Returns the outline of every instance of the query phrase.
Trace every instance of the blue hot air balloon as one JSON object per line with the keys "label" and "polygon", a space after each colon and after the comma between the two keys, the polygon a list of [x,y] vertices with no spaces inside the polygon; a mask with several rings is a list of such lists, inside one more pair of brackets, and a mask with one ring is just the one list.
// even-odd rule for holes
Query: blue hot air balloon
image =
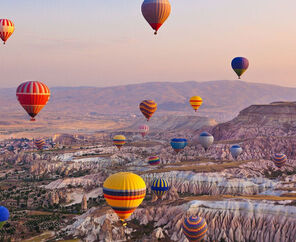
{"label": "blue hot air balloon", "polygon": [[162,178],[155,178],[153,182],[152,183],[151,189],[155,194],[158,198],[161,198],[170,188],[168,184],[167,180],[166,180]]}
{"label": "blue hot air balloon", "polygon": [[241,154],[243,150],[242,149],[239,145],[233,145],[230,149],[231,154],[234,159],[237,159],[240,154]]}
{"label": "blue hot air balloon", "polygon": [[7,208],[3,206],[0,206],[0,230],[9,218],[9,212]]}
{"label": "blue hot air balloon", "polygon": [[248,68],[249,66],[249,62],[247,58],[243,57],[237,57],[233,59],[231,65],[233,69],[236,73],[237,74],[239,79]]}
{"label": "blue hot air balloon", "polygon": [[175,138],[171,140],[171,145],[173,149],[174,149],[176,153],[178,153],[184,149],[187,145],[187,139],[181,138]]}

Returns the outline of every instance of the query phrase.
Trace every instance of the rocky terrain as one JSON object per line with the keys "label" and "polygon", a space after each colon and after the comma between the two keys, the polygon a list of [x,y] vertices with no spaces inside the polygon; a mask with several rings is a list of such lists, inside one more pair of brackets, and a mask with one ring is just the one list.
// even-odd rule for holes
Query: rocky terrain
{"label": "rocky terrain", "polygon": [[[89,241],[187,241],[182,233],[181,224],[186,215],[198,215],[205,218],[209,227],[205,241],[258,241],[275,242],[282,241],[293,242],[296,235],[296,196],[295,119],[296,103],[274,103],[266,105],[253,105],[240,112],[238,116],[229,122],[217,124],[208,118],[181,116],[169,118],[158,116],[150,123],[151,132],[143,139],[134,127],[141,123],[137,120],[126,129],[119,128],[97,134],[74,135],[62,134],[51,137],[58,147],[37,152],[33,150],[21,151],[15,150],[2,154],[0,164],[4,175],[10,183],[0,180],[0,185],[8,188],[0,193],[1,198],[12,208],[14,218],[19,216],[26,221],[24,214],[32,214],[28,222],[20,223],[15,219],[10,223],[26,232],[22,234],[11,231],[9,226],[4,228],[3,238],[27,238],[49,230],[55,232],[43,235],[55,240],[71,239]],[[103,182],[109,175],[120,171],[130,171],[142,176],[147,186],[147,194],[143,203],[127,221],[127,227],[123,226],[116,215],[105,202],[102,191]],[[158,177],[165,178],[171,186],[170,191],[160,200],[151,193],[150,186],[152,180]],[[215,142],[206,153],[198,142],[198,134],[203,131],[207,131],[213,134]],[[170,140],[175,137],[187,137],[189,145],[177,155],[170,146]],[[127,138],[127,142],[120,152],[112,145],[111,137],[118,133],[123,133]],[[278,168],[273,164],[272,155],[276,152],[284,152],[288,157],[288,161],[282,168]],[[232,144],[240,144],[244,152],[234,161],[229,150]],[[159,155],[162,163],[156,167],[148,165],[147,160],[150,155]],[[17,193],[28,194],[17,203]],[[40,211],[46,211],[48,215],[39,215]],[[50,216],[41,221],[39,216]],[[60,219],[58,224],[55,219]]]}

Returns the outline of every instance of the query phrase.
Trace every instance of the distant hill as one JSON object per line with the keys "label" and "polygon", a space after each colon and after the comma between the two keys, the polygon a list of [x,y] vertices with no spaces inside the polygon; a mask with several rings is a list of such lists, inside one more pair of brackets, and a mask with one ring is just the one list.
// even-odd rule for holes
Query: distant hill
{"label": "distant hill", "polygon": [[[171,113],[169,114],[181,113],[187,115],[193,114],[188,102],[189,98],[194,95],[199,95],[204,99],[204,103],[197,115],[202,116],[207,116],[220,121],[230,120],[237,115],[239,111],[253,104],[257,104],[268,103],[278,101],[296,101],[296,88],[283,87],[272,85],[242,82],[243,81],[222,81],[200,82],[189,81],[191,82],[175,83],[168,82],[139,84],[111,87],[100,88],[92,87],[55,87],[51,88],[52,96],[50,101],[42,113],[54,113],[55,115],[72,114],[84,116],[86,115],[95,117],[102,114],[119,114],[117,115],[131,114],[140,115],[138,108],[139,103],[144,99],[154,99],[158,104],[158,111],[156,115],[163,113]],[[0,113],[8,115],[12,113],[23,111],[19,106],[15,97],[15,89],[0,89],[0,100],[2,104],[0,107]],[[5,120],[5,116],[1,115],[1,120]]]}

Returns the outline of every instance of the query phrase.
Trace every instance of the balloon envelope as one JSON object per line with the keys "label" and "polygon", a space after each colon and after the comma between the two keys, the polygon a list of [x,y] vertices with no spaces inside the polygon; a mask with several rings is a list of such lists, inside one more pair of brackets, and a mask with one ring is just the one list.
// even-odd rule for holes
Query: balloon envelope
{"label": "balloon envelope", "polygon": [[284,154],[278,153],[273,156],[273,160],[276,167],[277,166],[278,168],[282,168],[280,167],[284,166],[287,161],[287,156]]}
{"label": "balloon envelope", "polygon": [[13,33],[15,28],[14,25],[14,24],[11,20],[5,19],[0,19],[0,37],[4,43],[5,45],[5,43],[8,39]]}
{"label": "balloon envelope", "polygon": [[133,173],[125,172],[122,172],[111,175],[105,181],[103,185],[103,191],[106,201],[112,208],[122,221],[130,217],[130,216],[142,202],[145,197],[146,193],[146,186],[144,180],[139,176]]}
{"label": "balloon envelope", "polygon": [[168,0],[144,0],[144,1],[141,8],[142,12],[143,15],[146,20],[155,31],[155,35],[157,32],[164,22],[166,21],[170,14],[171,10],[171,6]]}
{"label": "balloon envelope", "polygon": [[151,156],[153,157],[149,157],[148,163],[151,165],[156,165],[160,164],[160,158],[157,156]]}
{"label": "balloon envelope", "polygon": [[36,139],[34,142],[34,143],[38,150],[42,150],[44,147],[46,143],[44,139]]}
{"label": "balloon envelope", "polygon": [[171,145],[173,149],[174,149],[176,153],[178,153],[182,150],[187,146],[187,139],[181,138],[175,138],[171,140]]}
{"label": "balloon envelope", "polygon": [[193,109],[196,111],[199,109],[203,102],[202,98],[198,96],[194,96],[190,98],[190,101],[189,101]]}
{"label": "balloon envelope", "polygon": [[214,141],[214,137],[210,134],[207,132],[202,132],[199,137],[199,141],[203,148],[206,150],[212,145]]}
{"label": "balloon envelope", "polygon": [[237,159],[240,154],[241,154],[243,150],[242,149],[239,145],[233,145],[230,149],[231,154],[234,159]]}
{"label": "balloon envelope", "polygon": [[126,137],[122,135],[117,135],[113,137],[113,144],[120,150],[122,146],[126,143]]}
{"label": "balloon envelope", "polygon": [[186,218],[184,219],[183,224],[183,232],[189,241],[201,241],[206,235],[208,228],[207,224],[204,218],[199,217],[195,216],[190,216],[192,217]]}
{"label": "balloon envelope", "polygon": [[9,210],[5,207],[4,206],[0,206],[0,230],[9,218],[10,214],[9,215]]}
{"label": "balloon envelope", "polygon": [[237,74],[239,79],[240,79],[241,75],[247,70],[249,66],[249,62],[247,58],[243,57],[237,57],[233,59],[231,65],[233,69],[236,73]]}
{"label": "balloon envelope", "polygon": [[40,82],[36,81],[30,81],[22,83],[16,90],[16,95],[18,100],[21,105],[31,117],[31,121],[32,121],[36,120],[34,118],[41,110],[47,103],[50,98],[50,91],[48,87],[44,84]]}
{"label": "balloon envelope", "polygon": [[149,120],[155,112],[157,109],[157,103],[155,101],[151,100],[145,100],[141,102],[139,106],[140,110],[145,117],[147,118],[147,121],[149,121]]}
{"label": "balloon envelope", "polygon": [[160,198],[169,190],[169,186],[167,181],[165,179],[161,178],[156,178],[152,183],[151,189],[155,194],[158,198]]}
{"label": "balloon envelope", "polygon": [[141,134],[143,138],[148,134],[149,130],[149,126],[147,125],[140,125],[139,127],[139,131]]}

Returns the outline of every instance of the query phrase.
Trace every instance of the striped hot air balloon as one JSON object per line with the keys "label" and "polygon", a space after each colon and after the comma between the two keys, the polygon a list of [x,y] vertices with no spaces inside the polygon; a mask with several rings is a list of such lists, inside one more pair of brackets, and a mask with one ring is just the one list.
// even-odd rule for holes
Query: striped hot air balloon
{"label": "striped hot air balloon", "polygon": [[276,167],[277,166],[279,168],[280,168],[285,165],[286,161],[287,161],[287,157],[286,155],[281,153],[278,153],[273,156],[273,161]]}
{"label": "striped hot air balloon", "polygon": [[103,191],[106,201],[112,208],[122,221],[123,221],[130,217],[130,216],[142,202],[145,197],[146,193],[146,185],[143,179],[139,176],[135,174],[127,172],[121,172],[112,175],[108,177],[105,181],[103,185]]}
{"label": "striped hot air balloon", "polygon": [[38,150],[42,150],[44,147],[46,143],[44,139],[40,138],[42,139],[36,139],[34,142],[34,143]]}
{"label": "striped hot air balloon", "polygon": [[198,96],[194,96],[192,97],[191,97],[189,102],[190,102],[191,105],[195,111],[196,113],[198,109],[199,109],[203,102],[202,98]]}
{"label": "striped hot air balloon", "polygon": [[140,125],[139,127],[139,131],[141,134],[143,138],[148,134],[149,130],[149,126],[147,125]]}
{"label": "striped hot air balloon", "polygon": [[183,224],[183,232],[184,234],[190,242],[196,241],[200,241],[204,239],[206,235],[206,233],[208,229],[207,223],[206,223],[205,219],[197,216],[192,216],[188,218],[186,218],[184,219]]}
{"label": "striped hot air balloon", "polygon": [[238,76],[239,80],[241,77],[248,68],[249,66],[249,62],[247,58],[243,57],[237,57],[233,59],[231,65],[233,69]]}
{"label": "striped hot air balloon", "polygon": [[2,40],[4,44],[5,44],[9,37],[13,34],[14,30],[15,29],[14,24],[11,20],[5,19],[0,19],[0,37]]}
{"label": "striped hot air balloon", "polygon": [[35,121],[34,117],[38,114],[47,103],[49,101],[50,97],[50,91],[48,87],[44,84],[40,82],[36,81],[29,81],[23,83],[18,87],[16,91],[16,95],[18,100],[21,105],[31,117],[31,121]]}
{"label": "striped hot air balloon", "polygon": [[171,10],[171,6],[169,1],[167,0],[144,0],[141,10],[143,15],[146,20],[155,31],[154,34],[156,35],[159,29],[167,19],[169,17]]}
{"label": "striped hot air balloon", "polygon": [[126,137],[122,135],[117,135],[113,137],[113,144],[120,150],[122,146],[126,143]]}
{"label": "striped hot air balloon", "polygon": [[206,151],[207,151],[209,147],[213,144],[214,140],[214,137],[210,134],[207,132],[202,132],[199,137],[199,141],[202,146],[205,150]]}
{"label": "striped hot air balloon", "polygon": [[241,145],[233,145],[230,149],[231,154],[234,159],[237,159],[240,154],[241,154],[243,150],[240,146]]}
{"label": "striped hot air balloon", "polygon": [[160,158],[157,156],[151,156],[150,158],[149,156],[148,163],[151,165],[159,165],[160,163]]}
{"label": "striped hot air balloon", "polygon": [[0,229],[2,229],[2,228],[9,218],[10,214],[9,215],[9,210],[5,207],[4,206],[0,206]]}
{"label": "striped hot air balloon", "polygon": [[157,103],[155,101],[151,100],[145,100],[141,102],[139,106],[140,110],[145,117],[147,118],[147,121],[149,121],[149,120],[155,112],[157,109]]}
{"label": "striped hot air balloon", "polygon": [[178,153],[184,149],[187,145],[187,139],[181,138],[175,138],[171,140],[171,145],[173,149],[174,149],[176,153]]}
{"label": "striped hot air balloon", "polygon": [[167,181],[165,179],[161,178],[156,178],[152,183],[151,189],[155,194],[158,198],[162,198],[162,197],[169,189],[170,188]]}

